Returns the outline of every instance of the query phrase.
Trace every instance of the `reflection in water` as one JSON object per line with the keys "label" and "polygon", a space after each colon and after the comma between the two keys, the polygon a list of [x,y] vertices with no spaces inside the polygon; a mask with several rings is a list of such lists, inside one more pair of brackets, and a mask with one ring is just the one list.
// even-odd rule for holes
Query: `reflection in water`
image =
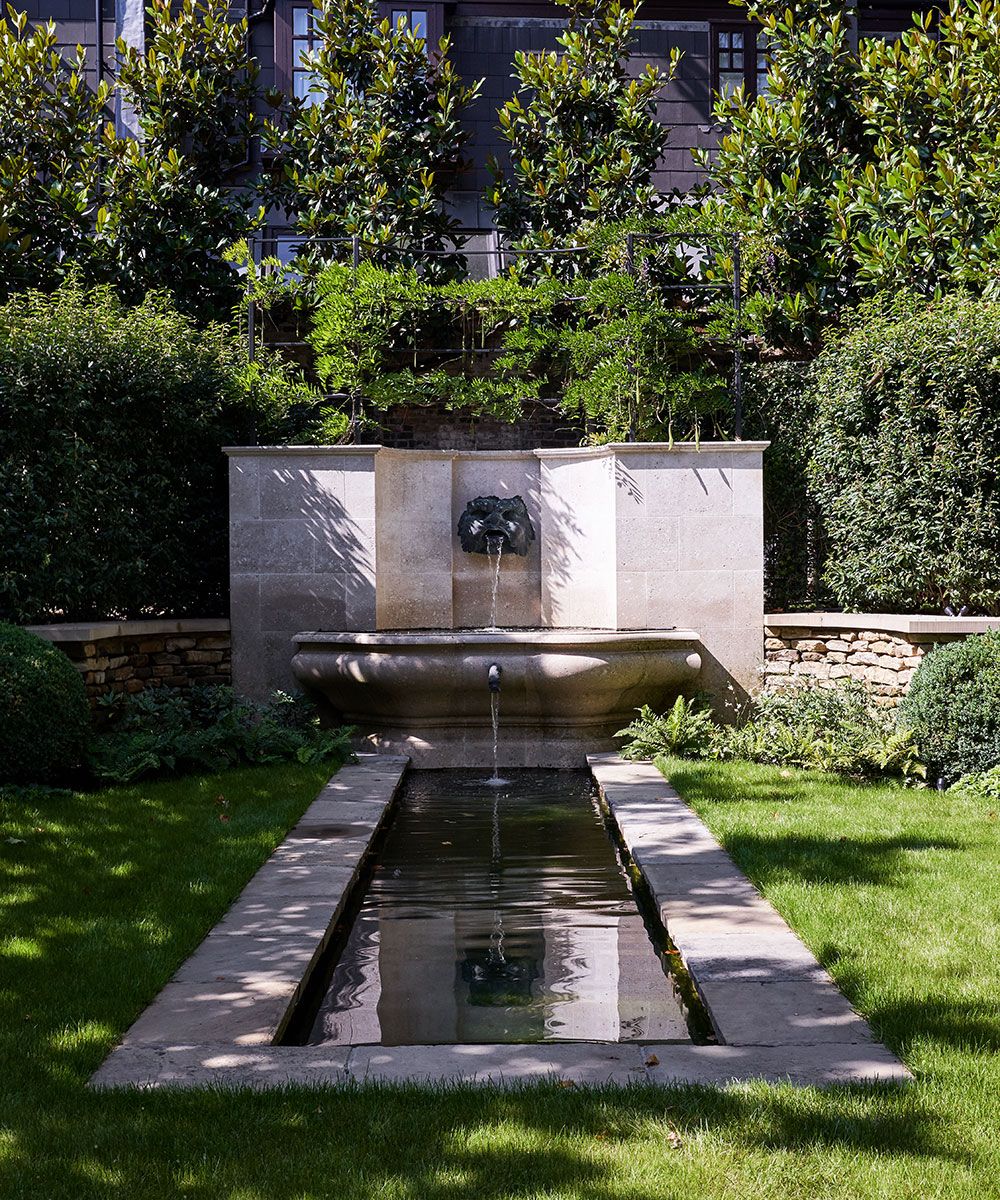
{"label": "reflection in water", "polygon": [[595,801],[589,776],[581,771],[514,771],[507,787],[490,788],[469,772],[423,771],[412,774],[358,916],[334,971],[309,1040],[315,1043],[398,1045],[566,1040],[688,1040],[683,1014],[637,911]]}

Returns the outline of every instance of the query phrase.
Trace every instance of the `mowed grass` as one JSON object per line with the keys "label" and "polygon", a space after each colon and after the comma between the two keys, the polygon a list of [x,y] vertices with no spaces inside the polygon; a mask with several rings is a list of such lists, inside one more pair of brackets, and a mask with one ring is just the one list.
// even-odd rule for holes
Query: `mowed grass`
{"label": "mowed grass", "polygon": [[852,1087],[825,1091],[756,1085],[724,1089],[573,1089],[553,1084],[517,1091],[377,1087],[249,1093],[203,1092],[89,1093],[84,1084],[112,1044],[220,914],[319,788],[321,768],[281,767],[48,800],[29,810],[9,802],[0,823],[0,1198],[192,1197],[219,1200],[558,1198],[585,1200],[662,1200],[667,1197],[1000,1197],[1000,958],[996,945],[1000,916],[997,815],[967,800],[890,786],[859,787],[827,777],[762,767],[671,762],[665,770],[919,1077],[909,1088]]}

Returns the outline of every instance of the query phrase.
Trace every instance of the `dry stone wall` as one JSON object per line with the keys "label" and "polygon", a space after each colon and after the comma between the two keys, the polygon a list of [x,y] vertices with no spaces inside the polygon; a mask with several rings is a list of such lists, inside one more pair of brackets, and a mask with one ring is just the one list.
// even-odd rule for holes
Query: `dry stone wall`
{"label": "dry stone wall", "polygon": [[998,618],[917,617],[891,614],[780,613],[766,615],[764,631],[764,688],[775,689],[807,681],[833,686],[846,679],[863,683],[881,705],[895,706],[904,695],[922,658],[937,644],[961,639],[1000,626]]}
{"label": "dry stone wall", "polygon": [[52,642],[68,656],[83,676],[87,696],[93,707],[99,698],[108,694],[134,694],[152,687],[186,688],[196,684],[228,684],[232,681],[229,620],[191,620],[110,622],[88,625],[53,625],[29,627],[30,631]]}

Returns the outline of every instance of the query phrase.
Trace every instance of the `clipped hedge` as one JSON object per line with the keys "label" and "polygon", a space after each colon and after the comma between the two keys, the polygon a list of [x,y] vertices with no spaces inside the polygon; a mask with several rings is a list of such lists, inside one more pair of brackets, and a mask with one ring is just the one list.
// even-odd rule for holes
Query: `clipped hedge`
{"label": "clipped hedge", "polygon": [[930,777],[952,783],[963,775],[987,771],[1000,764],[1000,631],[992,631],[959,641],[938,646],[923,659],[914,676],[901,706],[901,719],[912,729]]}
{"label": "clipped hedge", "polygon": [[997,548],[1000,502],[1000,305],[957,295],[933,303],[909,299],[863,308],[846,334],[825,349],[817,361],[815,379],[816,412],[811,482],[829,540],[825,577],[840,606],[855,611],[940,611],[946,603],[986,613],[1000,612],[1000,555]]}
{"label": "clipped hedge", "polygon": [[0,622],[0,783],[55,783],[81,765],[90,732],[90,715],[82,677],[66,656],[50,643],[26,631]]}
{"label": "clipped hedge", "polygon": [[0,618],[17,624],[158,615],[212,615],[226,612],[226,462],[221,447],[274,429],[312,396],[264,355],[248,366],[242,341],[218,325],[202,329],[154,295],[137,306],[126,306],[107,289],[86,290],[72,280],[52,295],[23,292],[0,307]]}

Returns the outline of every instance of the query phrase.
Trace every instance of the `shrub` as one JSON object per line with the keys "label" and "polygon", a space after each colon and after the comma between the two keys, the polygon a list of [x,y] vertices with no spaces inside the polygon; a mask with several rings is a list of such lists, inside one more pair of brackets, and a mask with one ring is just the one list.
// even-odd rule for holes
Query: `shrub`
{"label": "shrub", "polygon": [[99,778],[122,783],[145,777],[220,770],[243,764],[266,764],[290,759],[304,763],[327,761],[340,765],[350,757],[350,729],[322,730],[314,707],[306,698],[277,692],[264,705],[237,697],[230,687],[194,688],[183,692],[159,688],[126,698],[112,697],[104,704],[112,719],[111,730],[95,740],[91,755],[91,770]]}
{"label": "shrub", "polygon": [[22,629],[0,622],[0,783],[46,783],[62,778],[81,764],[90,729],[90,713],[81,676],[66,656],[50,643]]}
{"label": "shrub", "polygon": [[249,437],[257,412],[270,424],[279,424],[285,409],[301,400],[299,385],[277,389],[275,379],[289,380],[266,357],[248,366],[243,345],[217,325],[201,331],[157,296],[128,308],[108,289],[86,290],[72,280],[51,296],[22,292],[0,309],[0,617],[24,624],[56,617],[65,620],[224,611],[227,579],[225,459],[220,447]]}
{"label": "shrub", "polygon": [[615,736],[628,739],[621,755],[627,758],[654,758],[660,754],[713,759],[740,759],[863,776],[889,774],[917,780],[925,776],[912,731],[875,706],[864,686],[854,683],[825,688],[805,683],[779,691],[762,693],[752,701],[740,725],[718,725],[694,703],[679,697],[669,715],[659,716],[643,705],[637,719]]}
{"label": "shrub", "polygon": [[815,374],[816,417],[811,483],[825,526],[829,550],[824,575],[840,605],[850,611],[939,611],[946,603],[989,612],[1000,611],[1000,556],[996,551],[1000,503],[1000,306],[956,295],[933,304],[908,299],[862,309],[851,329],[819,356]]}
{"label": "shrub", "polygon": [[924,658],[916,672],[901,706],[904,718],[911,726],[932,777],[951,782],[963,775],[987,771],[1000,764],[1000,631],[992,631],[963,640],[938,646]]}

